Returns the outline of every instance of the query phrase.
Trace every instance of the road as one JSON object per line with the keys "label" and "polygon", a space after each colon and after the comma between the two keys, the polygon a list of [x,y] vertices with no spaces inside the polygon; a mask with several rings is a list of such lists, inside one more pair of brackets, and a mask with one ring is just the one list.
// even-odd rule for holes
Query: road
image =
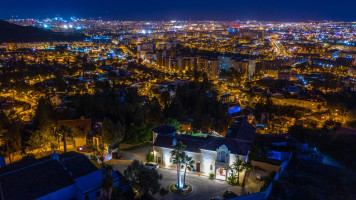
{"label": "road", "polygon": [[286,50],[283,46],[282,44],[278,44],[277,41],[278,40],[272,37],[270,39],[271,43],[275,50],[277,54],[288,57],[292,56],[286,51]]}

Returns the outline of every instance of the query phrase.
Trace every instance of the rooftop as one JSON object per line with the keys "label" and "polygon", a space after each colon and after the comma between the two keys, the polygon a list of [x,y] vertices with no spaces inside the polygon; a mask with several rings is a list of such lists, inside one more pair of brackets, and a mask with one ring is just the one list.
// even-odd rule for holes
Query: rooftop
{"label": "rooftop", "polygon": [[17,199],[26,200],[35,199],[71,185],[75,183],[74,179],[97,171],[97,169],[89,160],[86,156],[75,152],[69,152],[64,154],[59,155],[59,160],[64,162],[59,162],[55,159],[52,159],[50,155],[40,159],[28,159],[12,164],[0,169],[0,180],[4,199]]}
{"label": "rooftop", "polygon": [[35,199],[63,188],[74,184],[74,181],[67,171],[63,168],[61,164],[55,160],[47,160],[19,169],[0,175],[0,181],[2,185],[2,189],[4,197],[4,199],[17,199],[26,200]]}
{"label": "rooftop", "polygon": [[186,151],[194,152],[199,153],[203,150],[208,150],[215,151],[222,145],[226,145],[233,154],[246,155],[254,138],[255,128],[251,125],[244,119],[238,119],[231,127],[228,133],[225,138],[212,136],[210,135],[206,137],[199,137],[188,135],[178,135],[175,137],[167,135],[158,135],[153,145],[166,148],[172,148],[173,144],[173,139],[177,137],[177,142],[182,142],[186,147]]}
{"label": "rooftop", "polygon": [[[100,187],[103,177],[103,172],[105,169],[106,168],[101,168],[103,169],[98,170],[83,176],[75,179],[76,186],[77,186],[80,191],[84,194],[88,192],[93,190],[98,189],[98,185]],[[112,177],[114,181],[114,182],[119,179],[118,175],[113,171],[112,172]]]}

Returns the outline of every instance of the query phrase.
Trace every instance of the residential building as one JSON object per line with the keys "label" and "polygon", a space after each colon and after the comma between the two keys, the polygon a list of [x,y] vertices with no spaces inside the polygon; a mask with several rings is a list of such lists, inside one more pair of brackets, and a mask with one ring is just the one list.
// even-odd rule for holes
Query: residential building
{"label": "residential building", "polygon": [[58,127],[56,128],[60,129],[62,127],[60,126],[65,126],[71,128],[73,132],[73,135],[74,147],[82,146],[86,145],[86,140],[87,136],[91,134],[92,128],[91,124],[91,120],[92,119],[88,118],[81,117],[80,119],[68,120],[59,120],[58,123]]}
{"label": "residential building", "polygon": [[247,59],[235,58],[230,60],[230,67],[236,70],[236,71],[244,73],[246,76],[250,77],[254,75],[256,66],[256,60]]}
{"label": "residential building", "polygon": [[255,131],[255,127],[248,123],[246,119],[242,118],[238,118],[230,127],[226,136],[224,137],[220,137],[209,135],[203,137],[188,135],[178,135],[171,131],[167,131],[163,128],[161,133],[158,129],[154,129],[154,141],[153,148],[156,162],[167,167],[174,167],[171,152],[173,150],[173,146],[177,144],[177,142],[182,142],[186,147],[186,151],[187,155],[192,157],[195,162],[195,171],[204,173],[205,175],[209,175],[210,173],[214,173],[216,178],[222,180],[227,180],[229,173],[228,167],[234,162],[237,156],[242,160],[247,161],[251,143],[253,142]]}
{"label": "residential building", "polygon": [[[102,196],[101,188],[101,184],[103,177],[103,171],[106,168],[98,169],[85,155],[74,152],[69,152],[64,154],[59,155],[55,153],[52,156],[48,156],[37,160],[18,162],[0,169],[0,178],[2,195],[4,199],[39,200],[61,200],[66,199],[89,200],[95,200]],[[113,186],[118,188],[119,184],[119,177],[116,172],[109,170],[114,181]]]}
{"label": "residential building", "polygon": [[217,79],[219,75],[220,67],[220,61],[219,59],[209,58],[198,58],[197,62],[198,66],[198,71],[205,72],[209,78],[213,79]]}

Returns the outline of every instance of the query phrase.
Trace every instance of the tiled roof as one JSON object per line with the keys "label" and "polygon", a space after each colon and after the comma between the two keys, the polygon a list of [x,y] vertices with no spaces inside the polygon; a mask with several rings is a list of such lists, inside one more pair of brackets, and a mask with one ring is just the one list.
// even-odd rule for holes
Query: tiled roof
{"label": "tiled roof", "polygon": [[[195,152],[199,154],[201,149],[215,151],[222,145],[226,145],[231,152],[231,153],[236,154],[243,155],[247,155],[251,142],[243,141],[234,139],[226,138],[219,137],[209,136],[205,138],[201,137],[183,135],[179,135],[175,138],[177,138],[177,142],[182,142],[185,146],[186,144],[186,151]],[[155,141],[154,146],[156,146],[168,148],[172,148],[173,142],[174,137],[170,136],[166,136],[158,135],[158,136]]]}
{"label": "tiled roof", "polygon": [[243,141],[234,139],[226,138],[217,138],[213,140],[205,145],[201,147],[201,149],[215,151],[221,146],[224,145],[229,149],[232,154],[244,155],[246,156],[247,155],[250,148],[251,142]]}
{"label": "tiled roof", "polygon": [[96,166],[84,155],[83,154],[79,154],[79,155],[70,158],[64,159],[63,160],[63,165],[67,170],[73,178],[77,178],[93,172],[98,170]]}
{"label": "tiled roof", "polygon": [[228,131],[228,134],[224,137],[228,138],[240,140],[249,141],[253,141],[254,137],[255,129],[255,127],[248,123],[246,119],[240,118],[238,118],[235,123],[232,124]]}
{"label": "tiled roof", "polygon": [[10,172],[0,175],[0,181],[2,185],[2,191],[5,199],[11,199],[32,200],[56,191],[60,189],[74,184],[74,181],[67,171],[62,167],[60,163],[55,160],[47,160],[36,164]]}
{"label": "tiled roof", "polygon": [[0,169],[0,180],[4,199],[9,200],[15,199],[28,200],[35,199],[71,185],[75,183],[74,179],[98,170],[84,155],[74,152],[68,152],[59,156],[63,162],[59,162],[49,156],[37,160],[33,159],[26,160],[6,166],[5,168]]}
{"label": "tiled roof", "polygon": [[[203,140],[206,138],[201,139],[200,137],[188,136],[179,135],[177,138],[177,142],[182,142],[185,146],[186,144],[186,150],[191,152],[195,152],[199,153],[200,151],[200,147],[206,143],[206,140]],[[173,141],[174,137],[170,136],[158,135],[154,143],[154,146],[158,146],[168,148],[172,148],[173,144]]]}
{"label": "tiled roof", "polygon": [[225,138],[221,137],[209,136],[205,138],[203,137],[199,137],[187,135],[178,135],[174,137],[167,135],[160,135],[159,133],[153,145],[156,146],[168,148],[172,148],[173,144],[173,139],[177,137],[177,142],[182,142],[186,147],[186,151],[201,153],[200,152],[201,149],[215,151],[222,145],[226,145],[231,152],[231,153],[236,154],[243,155],[247,155],[254,138],[255,128],[251,125],[244,119],[238,119],[231,127],[228,133]]}

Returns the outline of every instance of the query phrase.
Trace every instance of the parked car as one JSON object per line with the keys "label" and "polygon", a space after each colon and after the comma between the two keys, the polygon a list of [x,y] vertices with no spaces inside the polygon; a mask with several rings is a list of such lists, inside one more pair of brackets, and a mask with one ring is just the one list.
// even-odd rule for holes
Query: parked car
{"label": "parked car", "polygon": [[156,163],[152,162],[149,162],[145,164],[145,168],[146,167],[150,169],[158,169],[159,167],[160,166]]}
{"label": "parked car", "polygon": [[236,194],[229,190],[225,191],[225,193],[223,194],[223,198],[226,199],[228,199],[233,198],[237,196]]}
{"label": "parked car", "polygon": [[87,146],[79,146],[81,147],[77,147],[77,151],[82,152],[87,152],[88,148],[87,150]]}

